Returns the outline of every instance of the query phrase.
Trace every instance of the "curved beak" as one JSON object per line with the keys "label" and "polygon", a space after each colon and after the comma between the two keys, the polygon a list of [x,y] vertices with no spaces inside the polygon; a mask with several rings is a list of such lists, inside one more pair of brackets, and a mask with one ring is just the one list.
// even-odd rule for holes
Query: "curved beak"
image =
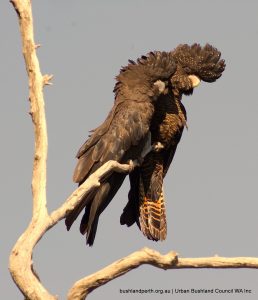
{"label": "curved beak", "polygon": [[194,75],[189,75],[188,77],[191,81],[192,82],[192,86],[193,88],[197,87],[200,83],[201,79],[200,81],[200,78]]}

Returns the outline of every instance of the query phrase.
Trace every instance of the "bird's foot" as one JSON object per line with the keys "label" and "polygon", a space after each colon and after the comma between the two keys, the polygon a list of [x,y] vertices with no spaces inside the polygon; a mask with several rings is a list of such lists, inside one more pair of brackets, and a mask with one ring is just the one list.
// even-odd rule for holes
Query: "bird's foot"
{"label": "bird's foot", "polygon": [[128,168],[128,173],[131,173],[134,169],[136,167],[140,165],[139,161],[137,160],[129,160],[128,162],[129,170]]}
{"label": "bird's foot", "polygon": [[143,163],[145,156],[149,154],[152,151],[157,152],[161,151],[164,147],[164,145],[162,143],[158,142],[155,143],[145,149],[144,150],[141,155],[137,159],[133,160],[129,160],[127,163],[129,166],[128,174],[129,173],[133,171],[135,167],[139,167]]}
{"label": "bird's foot", "polygon": [[162,143],[158,142],[157,142],[153,144],[152,147],[153,151],[158,152],[162,150],[163,148],[164,150],[164,145]]}

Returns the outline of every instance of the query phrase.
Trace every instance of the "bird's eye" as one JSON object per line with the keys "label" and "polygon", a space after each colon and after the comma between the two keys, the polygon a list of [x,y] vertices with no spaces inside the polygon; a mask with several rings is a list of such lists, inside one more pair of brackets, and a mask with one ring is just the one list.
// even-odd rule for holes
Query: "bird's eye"
{"label": "bird's eye", "polygon": [[186,67],[183,68],[186,73],[189,74],[191,73],[191,69],[190,68],[186,66]]}

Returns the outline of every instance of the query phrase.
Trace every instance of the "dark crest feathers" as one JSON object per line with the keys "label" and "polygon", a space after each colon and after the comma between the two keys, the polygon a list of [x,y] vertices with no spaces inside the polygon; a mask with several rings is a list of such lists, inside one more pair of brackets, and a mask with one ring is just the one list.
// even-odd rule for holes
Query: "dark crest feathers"
{"label": "dark crest feathers", "polygon": [[225,68],[225,61],[220,59],[222,53],[214,47],[207,43],[204,47],[199,46],[201,45],[196,43],[190,46],[186,44],[179,45],[173,52],[172,50],[174,60],[179,64],[185,69],[186,73],[191,74],[197,75],[201,80],[208,82],[213,82],[219,78],[222,74]]}
{"label": "dark crest feathers", "polygon": [[143,83],[147,83],[151,84],[157,80],[168,80],[175,72],[178,64],[182,66],[187,74],[197,75],[202,80],[208,82],[215,82],[221,75],[225,68],[225,61],[219,57],[221,57],[221,53],[214,47],[208,44],[202,47],[196,43],[192,45],[184,44],[180,45],[170,52],[160,51],[154,51],[142,56],[135,61],[129,60],[129,64],[121,68],[119,75],[116,77],[117,81],[114,90],[117,97],[117,95],[123,85],[130,83],[136,86]]}

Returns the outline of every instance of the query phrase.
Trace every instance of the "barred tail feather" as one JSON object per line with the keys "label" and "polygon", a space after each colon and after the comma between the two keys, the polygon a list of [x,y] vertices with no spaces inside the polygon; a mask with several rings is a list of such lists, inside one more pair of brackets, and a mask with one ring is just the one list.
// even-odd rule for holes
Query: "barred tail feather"
{"label": "barred tail feather", "polygon": [[161,241],[166,239],[167,230],[165,204],[163,192],[162,190],[159,195],[156,199],[148,197],[142,193],[143,191],[141,181],[140,183],[140,201],[139,214],[140,228],[143,233],[148,239],[157,241],[161,239]]}

